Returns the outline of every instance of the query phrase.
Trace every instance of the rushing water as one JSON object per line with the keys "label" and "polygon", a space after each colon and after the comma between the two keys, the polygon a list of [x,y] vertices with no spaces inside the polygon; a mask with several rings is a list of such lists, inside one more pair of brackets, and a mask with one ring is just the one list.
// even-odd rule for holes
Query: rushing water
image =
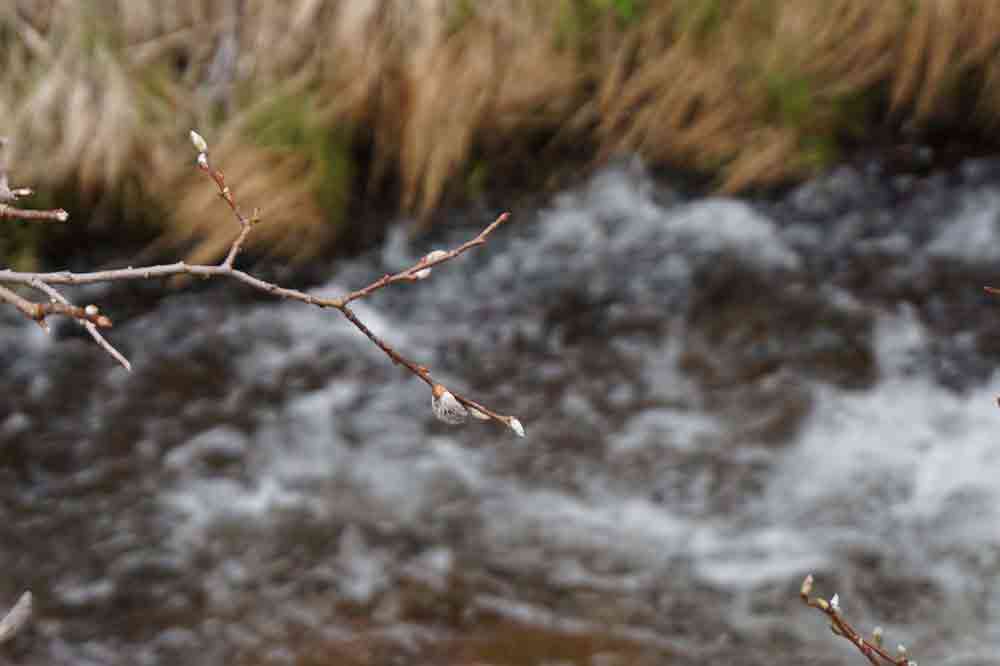
{"label": "rushing water", "polygon": [[[24,587],[35,591],[37,614],[31,630],[0,649],[0,663],[39,664],[705,664],[864,663],[797,599],[799,582],[812,571],[820,594],[838,593],[846,615],[864,631],[879,623],[923,663],[974,664],[1000,662],[999,497],[1000,306],[981,287],[1000,280],[1000,162],[972,161],[926,177],[885,175],[875,166],[841,169],[772,201],[693,198],[630,163],[607,169],[542,210],[522,212],[485,247],[435,270],[431,280],[387,289],[357,307],[370,326],[454,387],[522,420],[529,434],[523,441],[489,423],[450,428],[433,420],[426,387],[400,371],[337,314],[290,303],[235,298],[236,284],[176,293],[114,329],[112,338],[135,363],[129,375],[72,329],[51,337],[5,311],[0,447],[0,606],[12,603]],[[432,239],[393,238],[379,251],[344,264],[317,291],[335,294],[407,265],[432,247],[457,244],[488,220],[468,214]]]}

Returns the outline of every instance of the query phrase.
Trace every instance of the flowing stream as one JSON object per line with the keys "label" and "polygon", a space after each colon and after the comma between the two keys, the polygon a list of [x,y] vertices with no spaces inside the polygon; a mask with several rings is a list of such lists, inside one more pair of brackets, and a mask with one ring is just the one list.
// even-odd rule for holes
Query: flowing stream
{"label": "flowing stream", "polygon": [[[864,659],[796,598],[802,577],[813,572],[818,595],[838,594],[846,617],[866,632],[880,623],[892,647],[901,641],[921,664],[1000,663],[1000,374],[1000,301],[981,288],[1000,281],[1000,161],[974,160],[924,176],[887,174],[876,163],[839,169],[777,198],[754,200],[696,197],[634,163],[615,164],[535,211],[522,211],[485,246],[435,270],[430,280],[389,288],[357,306],[359,315],[398,349],[430,367],[445,383],[523,421],[527,439],[479,421],[456,429],[433,420],[427,387],[397,368],[335,312],[250,297],[236,282],[176,291],[115,327],[111,338],[135,364],[129,375],[66,322],[53,337],[3,310],[0,358],[0,606],[10,606],[23,588],[34,590],[37,613],[30,630],[0,648],[0,662],[37,665],[404,664],[618,665],[633,664],[863,664]],[[410,241],[400,232],[375,252],[340,264],[317,292],[336,294],[408,265],[430,249],[464,242],[492,218],[467,211],[431,237]],[[116,315],[106,287],[82,292]]]}

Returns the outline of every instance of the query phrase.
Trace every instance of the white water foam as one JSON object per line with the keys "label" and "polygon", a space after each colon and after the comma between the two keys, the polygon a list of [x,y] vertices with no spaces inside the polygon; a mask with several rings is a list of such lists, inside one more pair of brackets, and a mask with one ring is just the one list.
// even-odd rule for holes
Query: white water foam
{"label": "white water foam", "polygon": [[940,230],[927,249],[932,256],[961,260],[970,263],[997,263],[1000,259],[1000,191],[991,187],[967,193],[963,198],[961,209],[955,217],[941,220]]}
{"label": "white water foam", "polygon": [[[766,489],[730,512],[695,519],[645,497],[645,489],[611,491],[605,477],[572,489],[542,482],[526,483],[509,475],[493,449],[464,446],[457,436],[429,434],[426,421],[399,419],[401,385],[381,387],[358,408],[359,387],[332,377],[325,387],[289,400],[273,423],[255,433],[246,448],[261,452],[250,483],[197,479],[181,482],[165,500],[192,518],[179,530],[189,537],[221,515],[237,514],[246,520],[267,521],[276,508],[298,506],[318,515],[427,527],[443,508],[465,513],[465,522],[493,557],[529,571],[548,568],[554,582],[571,585],[589,582],[602,589],[639,590],[679,559],[689,560],[699,581],[736,592],[784,585],[811,571],[840,569],[845,550],[862,545],[899,559],[901,568],[924,568],[928,577],[955,594],[949,612],[970,583],[966,561],[1000,546],[1000,485],[994,481],[1000,460],[995,437],[1000,421],[992,396],[1000,392],[1000,374],[971,393],[956,393],[936,383],[918,361],[931,340],[914,315],[904,309],[878,315],[875,350],[882,377],[871,389],[848,390],[818,383],[810,386],[814,405],[797,440],[770,454]],[[544,252],[522,248],[524,263],[554,261],[546,251],[563,247],[573,262],[596,262],[595,257],[620,254],[654,234],[696,252],[734,251],[766,268],[795,269],[800,261],[772,222],[745,203],[716,198],[684,205],[657,200],[646,182],[624,167],[603,172],[584,192],[563,196],[538,225]],[[660,406],[633,417],[608,443],[613,454],[664,446],[685,453],[723,435],[723,425],[709,415]],[[324,341],[379,353],[351,330],[354,342],[325,332],[329,314],[289,307],[281,315],[290,322],[291,351],[276,347],[247,372],[273,372],[293,358],[310,358]],[[946,255],[965,252],[959,231],[972,224],[979,239],[992,218],[971,216],[942,231],[933,251]],[[368,306],[362,316],[404,344],[423,335]],[[670,378],[683,378],[666,340],[648,364]],[[348,490],[360,507],[345,509],[325,489]],[[377,585],[383,573],[358,566],[366,574],[359,595]],[[670,256],[678,268],[670,274],[683,280],[690,261],[682,255]],[[490,260],[492,272],[511,259],[498,256]],[[348,423],[361,441],[352,443],[344,432]],[[1000,614],[1000,594],[994,592],[993,614]],[[678,399],[680,380],[664,398]],[[604,558],[606,567],[593,566],[594,558]],[[982,619],[969,632],[983,632]]]}

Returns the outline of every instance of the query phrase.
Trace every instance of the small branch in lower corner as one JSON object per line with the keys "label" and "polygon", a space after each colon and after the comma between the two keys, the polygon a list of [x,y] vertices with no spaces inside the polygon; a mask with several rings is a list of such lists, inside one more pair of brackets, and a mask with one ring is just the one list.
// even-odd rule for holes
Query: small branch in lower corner
{"label": "small branch in lower corner", "polygon": [[829,601],[821,597],[811,597],[814,579],[811,574],[805,577],[800,588],[800,599],[808,606],[825,614],[829,622],[829,627],[833,634],[846,640],[853,645],[872,666],[917,666],[916,662],[909,659],[907,648],[900,643],[894,656],[883,647],[883,631],[881,627],[875,627],[870,638],[865,638],[844,618],[839,595],[835,593]]}

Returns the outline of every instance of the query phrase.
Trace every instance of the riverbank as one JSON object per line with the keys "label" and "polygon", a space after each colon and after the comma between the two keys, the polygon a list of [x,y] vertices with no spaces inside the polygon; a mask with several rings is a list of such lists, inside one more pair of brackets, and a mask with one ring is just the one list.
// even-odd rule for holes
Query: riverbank
{"label": "riverbank", "polygon": [[[651,165],[694,172],[721,192],[735,193],[792,183],[830,167],[869,143],[922,142],[960,133],[975,145],[993,145],[1000,136],[1000,5],[990,0],[953,3],[946,0],[809,0],[789,4],[772,0],[379,0],[270,2],[190,0],[165,5],[154,0],[108,0],[102,3],[31,2],[0,10],[0,79],[7,94],[0,102],[1,130],[14,138],[17,179],[77,203],[77,220],[97,218],[154,226],[166,247],[184,247],[195,261],[219,255],[233,231],[224,206],[216,206],[213,188],[192,166],[185,137],[189,127],[199,127],[247,207],[261,206],[268,221],[254,237],[259,248],[304,258],[357,231],[355,219],[372,219],[362,211],[403,210],[430,224],[440,206],[512,185],[542,189],[618,154],[639,154]],[[1,250],[28,260],[38,232],[22,232]]]}

